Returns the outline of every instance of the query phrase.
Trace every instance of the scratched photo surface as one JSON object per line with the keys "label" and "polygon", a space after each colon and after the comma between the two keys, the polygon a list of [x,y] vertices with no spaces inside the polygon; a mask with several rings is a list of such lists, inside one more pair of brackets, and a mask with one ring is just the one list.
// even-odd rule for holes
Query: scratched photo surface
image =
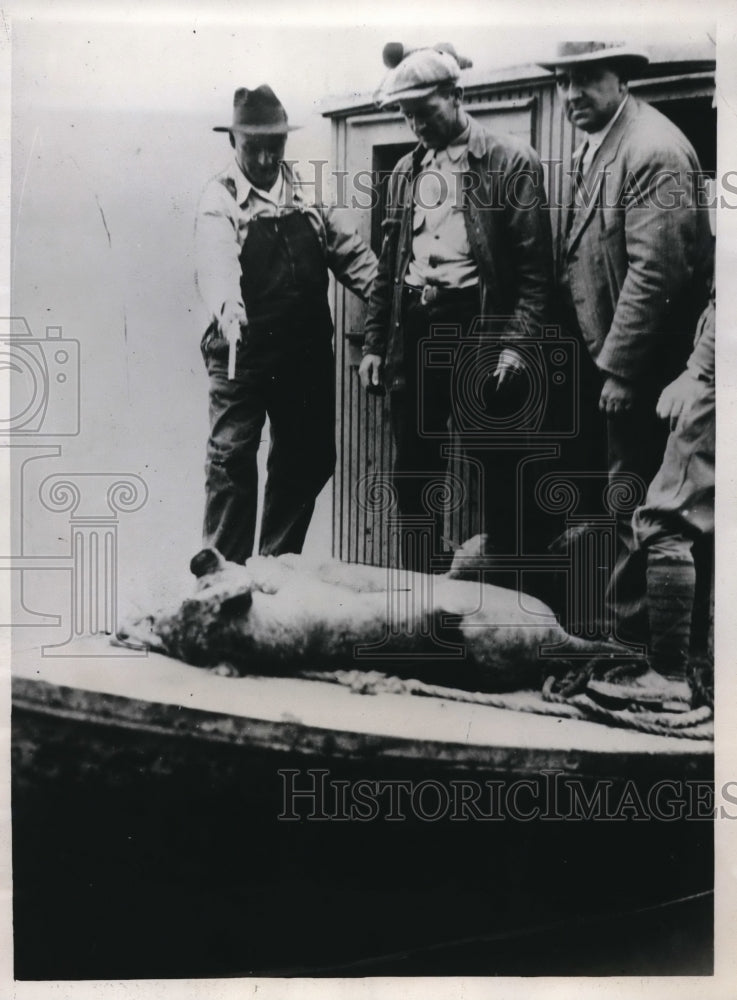
{"label": "scratched photo surface", "polygon": [[[713,783],[713,715],[703,698],[689,719],[674,712],[664,721],[663,700],[619,718],[620,702],[586,700],[583,667],[601,654],[619,663],[634,647],[607,616],[606,587],[619,522],[643,504],[647,485],[635,476],[608,487],[606,460],[592,461],[598,431],[587,421],[595,379],[584,345],[550,314],[520,349],[522,372],[495,397],[504,330],[520,317],[489,318],[466,297],[435,301],[432,280],[415,292],[436,319],[418,333],[404,467],[395,461],[388,393],[366,392],[359,377],[372,255],[392,235],[391,185],[386,181],[417,141],[409,122],[391,102],[379,109],[376,92],[388,72],[381,52],[394,40],[411,50],[449,41],[468,64],[460,78],[465,107],[480,126],[511,138],[510,150],[534,148],[504,206],[517,243],[498,255],[501,296],[514,312],[519,253],[561,262],[575,153],[586,133],[567,121],[548,61],[565,38],[599,38],[648,52],[658,71],[634,80],[630,91],[671,119],[689,137],[704,205],[713,203],[717,183],[715,26],[709,16],[657,23],[564,23],[543,17],[535,28],[485,16],[360,26],[292,14],[282,24],[250,22],[223,4],[213,16],[13,17],[11,115],[10,309],[0,322],[0,348],[11,373],[10,413],[0,441],[9,456],[10,548],[1,563],[12,588],[7,622],[13,628],[13,976],[21,982],[232,977],[710,976],[713,971],[713,808],[737,815],[737,785]],[[226,129],[236,90],[269,84],[293,124],[284,154],[319,201],[332,202],[331,227],[361,241],[353,271],[321,292],[332,313],[336,470],[321,479],[301,556],[244,560],[202,540],[209,415],[208,363],[227,380],[228,342],[202,341],[213,315],[198,291],[195,220],[208,181],[234,163]],[[702,557],[696,615],[706,660],[714,656],[709,551]],[[259,433],[256,549],[268,534],[269,504],[262,496],[270,455],[270,423]],[[291,419],[308,419],[294,400],[315,394],[311,356],[290,372]],[[526,198],[539,177],[549,204],[544,223],[534,221]],[[616,242],[614,213],[591,255]],[[415,196],[414,248],[422,247],[423,209]],[[453,324],[458,301],[472,325],[465,339]],[[442,393],[455,393],[452,433]]]}

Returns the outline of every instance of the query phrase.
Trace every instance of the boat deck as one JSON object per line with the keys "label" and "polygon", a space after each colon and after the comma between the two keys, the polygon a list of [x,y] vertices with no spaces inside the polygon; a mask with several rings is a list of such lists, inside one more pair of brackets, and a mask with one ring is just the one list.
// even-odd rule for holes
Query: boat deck
{"label": "boat deck", "polygon": [[343,685],[285,677],[223,677],[157,654],[130,655],[109,645],[106,636],[81,641],[74,657],[43,656],[37,647],[17,645],[13,658],[13,703],[117,720],[122,724],[165,727],[207,738],[299,753],[355,758],[363,756],[431,760],[457,766],[474,765],[496,770],[537,771],[547,766],[598,777],[631,773],[657,759],[662,773],[682,776],[694,767],[700,773],[709,767],[713,751],[712,742],[654,735],[576,719],[537,714],[529,710],[541,702],[538,692],[520,692],[513,697],[521,711],[401,694],[356,695]]}

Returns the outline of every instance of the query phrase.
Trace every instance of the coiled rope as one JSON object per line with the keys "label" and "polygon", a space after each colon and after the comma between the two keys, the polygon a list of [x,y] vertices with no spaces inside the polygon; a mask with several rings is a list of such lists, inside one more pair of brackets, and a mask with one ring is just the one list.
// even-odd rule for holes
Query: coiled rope
{"label": "coiled rope", "polygon": [[339,684],[348,687],[356,694],[408,694],[544,715],[599,722],[655,735],[663,735],[696,740],[712,740],[714,735],[713,726],[713,710],[708,704],[680,713],[625,709],[615,710],[601,706],[584,693],[586,676],[583,671],[561,689],[557,678],[549,677],[543,686],[542,693],[531,691],[504,693],[476,692],[430,684],[414,679],[404,679],[377,671],[338,670],[334,671],[301,671],[300,676],[307,679]]}

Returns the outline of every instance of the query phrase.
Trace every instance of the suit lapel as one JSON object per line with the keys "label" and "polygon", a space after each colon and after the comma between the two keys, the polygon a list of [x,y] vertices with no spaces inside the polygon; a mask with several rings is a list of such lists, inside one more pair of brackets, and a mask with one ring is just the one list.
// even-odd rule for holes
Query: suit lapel
{"label": "suit lapel", "polygon": [[599,192],[604,182],[608,166],[616,159],[623,136],[637,112],[637,104],[630,94],[619,117],[596,152],[582,183],[582,204],[574,208],[573,218],[568,238],[567,249],[572,250],[591,218],[599,202]]}
{"label": "suit lapel", "polygon": [[573,208],[573,218],[568,238],[568,249],[571,250],[587,225],[598,203],[598,194],[605,176],[592,164],[592,168],[583,179],[581,189],[581,204]]}

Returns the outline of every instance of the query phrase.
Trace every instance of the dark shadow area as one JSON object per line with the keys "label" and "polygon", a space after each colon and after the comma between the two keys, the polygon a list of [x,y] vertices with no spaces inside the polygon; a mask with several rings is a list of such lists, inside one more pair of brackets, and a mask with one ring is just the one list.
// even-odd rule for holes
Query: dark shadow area
{"label": "dark shadow area", "polygon": [[[327,768],[332,780],[409,781],[497,780],[504,788],[521,775],[450,769],[440,761],[347,760],[261,751],[207,738],[74,720],[17,709],[14,714],[13,844],[15,977],[24,980],[213,977],[221,976],[512,975],[708,975],[712,968],[713,824],[708,820],[620,820],[479,818],[429,820],[410,815],[392,822],[385,807],[374,820],[305,820],[310,801],[296,801],[297,822],[277,818],[285,808],[281,768]],[[659,776],[657,759],[647,773],[632,775],[645,796]],[[522,792],[519,809],[528,809],[527,792]]]}

